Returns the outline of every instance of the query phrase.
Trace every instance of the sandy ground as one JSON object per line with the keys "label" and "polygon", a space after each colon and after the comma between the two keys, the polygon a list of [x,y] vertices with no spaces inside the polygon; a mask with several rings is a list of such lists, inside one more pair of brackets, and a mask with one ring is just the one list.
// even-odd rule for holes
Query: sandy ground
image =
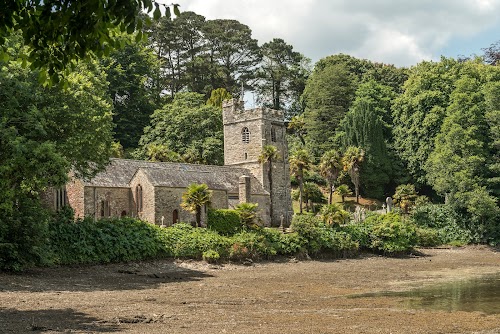
{"label": "sandy ground", "polygon": [[22,275],[0,274],[0,333],[254,333],[500,333],[500,314],[489,314],[481,312],[437,311],[407,308],[399,296],[358,296],[368,293],[411,290],[426,285],[475,277],[500,272],[500,252],[486,247],[468,247],[449,249],[421,249],[422,255],[403,258],[388,258],[372,255],[346,260],[308,260],[282,259],[276,262],[257,263],[249,266],[230,264],[214,265],[193,261],[159,261],[98,266],[51,268],[36,269]]}

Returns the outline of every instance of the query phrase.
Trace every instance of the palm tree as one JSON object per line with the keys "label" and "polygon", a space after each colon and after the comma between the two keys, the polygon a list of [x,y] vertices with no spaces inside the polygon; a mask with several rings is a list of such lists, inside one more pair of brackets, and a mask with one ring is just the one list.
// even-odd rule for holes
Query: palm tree
{"label": "palm tree", "polygon": [[332,204],[333,190],[334,184],[342,168],[342,158],[339,152],[335,149],[325,152],[321,158],[319,166],[320,174],[326,179],[329,186],[329,199],[328,204]]}
{"label": "palm tree", "polygon": [[341,196],[343,202],[345,201],[345,197],[353,194],[352,193],[352,192],[347,185],[343,184],[339,186],[338,186],[335,192],[337,195]]}
{"label": "palm tree", "polygon": [[252,226],[254,222],[257,217],[258,204],[256,203],[238,203],[240,204],[236,205],[235,210],[240,218],[241,223],[245,226],[248,227],[252,227]]}
{"label": "palm tree", "polygon": [[201,220],[201,208],[205,205],[209,204],[211,199],[211,192],[206,184],[190,184],[187,188],[186,192],[183,193],[181,207],[187,211],[191,212],[196,214],[196,227],[201,226],[200,222]]}
{"label": "palm tree", "polygon": [[271,226],[273,221],[273,194],[272,171],[272,166],[273,162],[279,158],[279,155],[277,147],[272,145],[265,145],[262,149],[261,153],[258,158],[258,162],[261,164],[265,164],[266,166],[269,185],[270,200],[270,206]]}
{"label": "palm tree", "polygon": [[348,147],[342,159],[344,170],[348,172],[353,183],[355,187],[356,202],[359,203],[359,196],[360,174],[360,166],[364,159],[364,155],[365,153],[363,149],[356,147],[350,146],[352,147]]}
{"label": "palm tree", "polygon": [[334,226],[332,225],[337,224],[339,225],[345,223],[345,222],[349,217],[349,213],[343,209],[342,205],[335,203],[336,204],[331,204],[323,206],[320,213],[325,223]]}
{"label": "palm tree", "polygon": [[301,215],[303,211],[303,202],[304,188],[303,186],[304,182],[304,171],[309,169],[311,165],[311,159],[309,154],[305,149],[300,149],[293,154],[289,159],[291,172],[297,179],[299,183],[299,211]]}

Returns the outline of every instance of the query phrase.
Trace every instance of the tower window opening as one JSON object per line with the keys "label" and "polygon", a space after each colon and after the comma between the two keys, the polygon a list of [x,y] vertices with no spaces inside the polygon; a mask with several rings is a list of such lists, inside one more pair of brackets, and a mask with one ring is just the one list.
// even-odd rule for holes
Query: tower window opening
{"label": "tower window opening", "polygon": [[245,143],[249,143],[250,139],[250,133],[247,127],[244,127],[242,130],[242,142]]}
{"label": "tower window opening", "polygon": [[247,160],[248,159],[248,155],[245,151],[244,155],[244,159]]}
{"label": "tower window opening", "polygon": [[273,127],[271,127],[271,140],[272,142],[276,142],[277,141],[276,138],[276,129]]}

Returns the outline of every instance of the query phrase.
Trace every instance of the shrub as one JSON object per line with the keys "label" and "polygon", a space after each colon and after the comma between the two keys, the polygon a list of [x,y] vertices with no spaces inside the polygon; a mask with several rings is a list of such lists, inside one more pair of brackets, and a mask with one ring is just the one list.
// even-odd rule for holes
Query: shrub
{"label": "shrub", "polygon": [[431,247],[441,245],[442,243],[437,230],[429,228],[416,228],[417,244],[418,246],[427,247]]}
{"label": "shrub", "polygon": [[16,208],[10,211],[0,207],[0,270],[16,271],[20,271],[32,266],[47,264],[50,262],[47,239],[49,215],[40,205],[38,201],[30,198],[25,197],[23,198],[18,198]]}
{"label": "shrub", "polygon": [[240,220],[238,213],[234,210],[226,209],[208,209],[208,217],[207,228],[216,232],[222,235],[226,235],[230,236],[241,231],[242,226]]}
{"label": "shrub", "polygon": [[389,253],[398,253],[410,251],[416,244],[416,233],[414,225],[405,222],[401,219],[400,214],[392,213],[382,215],[372,216],[366,219],[364,223],[373,225],[370,233],[371,243],[371,248],[375,250],[382,251],[384,254]]}
{"label": "shrub", "polygon": [[216,251],[212,250],[204,251],[202,256],[203,260],[209,263],[216,263],[218,262],[220,258],[220,254]]}
{"label": "shrub", "polygon": [[454,241],[461,243],[469,243],[472,239],[471,232],[464,227],[465,223],[461,221],[459,215],[455,212],[451,206],[440,204],[428,204],[417,207],[411,215],[410,220],[419,227],[426,228],[431,228],[436,230],[441,243],[448,244]]}

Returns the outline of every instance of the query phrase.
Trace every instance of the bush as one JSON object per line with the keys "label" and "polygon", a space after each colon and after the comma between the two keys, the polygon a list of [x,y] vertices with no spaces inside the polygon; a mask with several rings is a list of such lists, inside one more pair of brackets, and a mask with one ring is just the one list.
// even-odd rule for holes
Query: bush
{"label": "bush", "polygon": [[373,225],[370,236],[372,249],[384,252],[384,254],[389,253],[400,253],[409,251],[416,245],[417,241],[416,233],[414,225],[404,222],[399,214],[392,213],[382,215],[372,216],[366,219],[364,223]]}
{"label": "bush", "polygon": [[209,263],[216,263],[218,262],[220,258],[220,254],[216,251],[212,250],[204,251],[202,256],[204,261],[208,262]]}
{"label": "bush", "polygon": [[241,231],[242,227],[238,213],[234,210],[226,209],[210,209],[208,211],[207,228],[216,232],[222,235],[226,235],[230,236],[235,234]]}
{"label": "bush", "polygon": [[439,234],[437,230],[429,228],[416,228],[417,241],[417,245],[423,247],[432,247],[437,246],[442,244],[442,242],[439,236]]}
{"label": "bush", "polygon": [[50,261],[47,243],[49,215],[40,205],[38,201],[30,198],[18,198],[16,208],[10,211],[0,207],[0,270],[15,271],[19,271],[32,266],[49,264]]}
{"label": "bush", "polygon": [[66,222],[59,220],[54,221],[49,224],[50,245],[51,253],[55,264],[105,263],[138,260],[169,255],[168,250],[163,243],[161,236],[162,228],[133,218],[122,218],[102,219],[95,222],[90,217],[74,222]]}
{"label": "bush", "polygon": [[399,253],[410,251],[413,247],[417,245],[417,236],[415,227],[413,224],[403,221],[400,215],[396,213],[389,213],[387,214],[374,214],[367,217],[365,221],[358,223],[353,223],[343,227],[342,230],[351,236],[353,240],[357,242],[361,248],[378,252],[383,252],[384,254]]}
{"label": "bush", "polygon": [[456,241],[463,244],[469,243],[472,239],[471,232],[465,228],[465,223],[461,220],[459,215],[455,212],[451,206],[442,204],[427,204],[416,208],[410,217],[410,220],[417,226],[423,228],[431,228],[436,230],[441,243],[446,244]]}
{"label": "bush", "polygon": [[356,241],[352,240],[350,235],[343,231],[338,231],[326,225],[317,217],[309,215],[299,215],[294,217],[291,227],[293,231],[297,233],[304,248],[310,254],[317,254],[321,252],[326,252],[338,256],[346,256],[358,251],[359,245]]}

